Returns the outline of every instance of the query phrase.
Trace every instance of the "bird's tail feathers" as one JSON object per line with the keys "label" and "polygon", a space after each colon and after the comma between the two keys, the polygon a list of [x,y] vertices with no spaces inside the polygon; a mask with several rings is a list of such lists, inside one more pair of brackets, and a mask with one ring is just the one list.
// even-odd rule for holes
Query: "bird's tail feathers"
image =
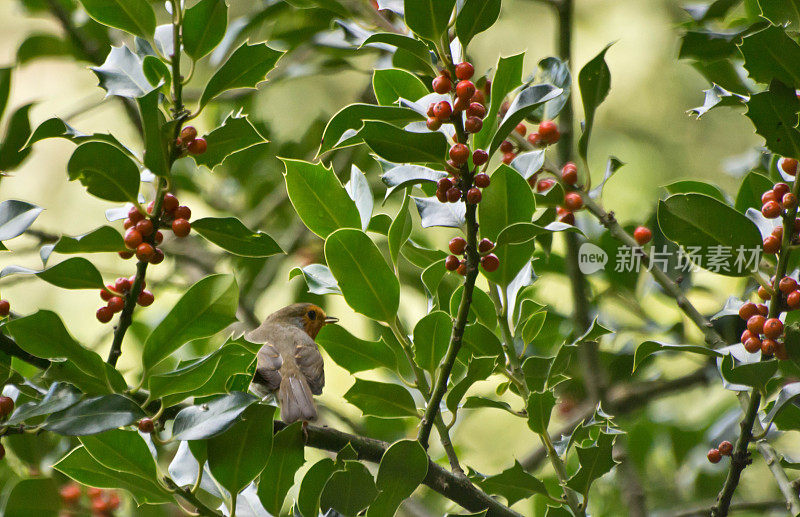
{"label": "bird's tail feathers", "polygon": [[287,374],[282,377],[280,385],[279,394],[282,420],[287,423],[298,421],[312,421],[317,419],[317,413],[311,391],[306,381],[294,374]]}

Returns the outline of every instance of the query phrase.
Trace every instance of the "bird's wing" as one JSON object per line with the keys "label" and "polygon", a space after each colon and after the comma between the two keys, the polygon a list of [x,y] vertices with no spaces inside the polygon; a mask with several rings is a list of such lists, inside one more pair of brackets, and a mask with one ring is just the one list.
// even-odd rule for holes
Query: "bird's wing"
{"label": "bird's wing", "polygon": [[314,340],[301,330],[297,329],[293,334],[293,339],[295,346],[293,354],[296,363],[299,369],[308,382],[311,392],[315,395],[320,395],[325,383],[323,359]]}
{"label": "bird's wing", "polygon": [[261,385],[265,387],[267,391],[275,391],[279,388],[281,381],[281,377],[280,370],[283,364],[283,360],[277,348],[272,344],[267,342],[262,345],[257,355],[257,360],[256,373],[253,382]]}

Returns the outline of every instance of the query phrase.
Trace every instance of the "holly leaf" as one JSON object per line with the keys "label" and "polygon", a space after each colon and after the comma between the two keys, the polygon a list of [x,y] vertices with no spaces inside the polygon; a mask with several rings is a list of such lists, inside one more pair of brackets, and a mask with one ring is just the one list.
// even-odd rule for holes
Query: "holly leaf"
{"label": "holly leaf", "polygon": [[298,267],[291,270],[289,276],[289,280],[302,275],[308,287],[308,292],[314,294],[342,294],[340,289],[335,279],[327,266],[320,264],[312,264],[301,268]]}
{"label": "holly leaf", "polygon": [[416,35],[434,42],[438,42],[441,36],[447,28],[451,16],[457,0],[404,0],[405,23]]}
{"label": "holly leaf", "polygon": [[14,112],[11,116],[2,142],[0,145],[0,171],[8,171],[13,169],[20,165],[27,157],[30,153],[30,149],[26,148],[25,144],[31,133],[31,128],[29,118],[30,109],[34,106],[32,103],[21,107]]}
{"label": "holly leaf", "polygon": [[612,456],[612,451],[615,435],[603,432],[601,432],[595,444],[585,447],[578,446],[576,449],[579,461],[580,467],[576,473],[568,480],[567,486],[581,494],[587,494],[592,483],[611,470],[617,463]]}
{"label": "holly leaf", "polygon": [[64,410],[50,415],[44,423],[44,429],[54,433],[69,436],[82,436],[96,434],[128,425],[146,416],[138,404],[124,396],[117,394],[110,394],[86,399]]}
{"label": "holly leaf", "polygon": [[228,8],[225,0],[202,0],[185,11],[182,27],[183,44],[186,53],[196,61],[208,54],[220,43],[225,35],[228,19]]}
{"label": "holly leaf", "polygon": [[204,165],[213,171],[218,166],[224,162],[228,157],[257,145],[263,144],[268,142],[256,129],[246,116],[230,114],[225,120],[222,125],[203,137],[207,141],[208,149],[205,153],[192,156],[198,165]]}
{"label": "holly leaf", "polygon": [[466,223],[466,207],[464,203],[442,203],[436,197],[422,198],[412,196],[417,208],[421,221],[422,228],[427,228],[436,226],[445,227],[460,228]]}
{"label": "holly leaf", "polygon": [[55,286],[67,289],[104,289],[104,283],[101,274],[93,264],[83,257],[74,257],[40,271],[13,265],[5,267],[0,272],[0,278],[15,274],[28,274],[33,275]]}
{"label": "holly leaf", "polygon": [[72,155],[68,163],[67,168],[70,181],[79,180],[86,188],[89,193],[99,198],[114,202],[128,202],[137,203],[140,179],[139,170],[131,158],[118,148],[110,144],[103,142],[92,141],[79,145]]}
{"label": "holly leaf", "polygon": [[352,374],[362,371],[384,367],[392,370],[396,368],[396,360],[395,355],[383,339],[375,341],[364,340],[354,336],[341,326],[335,325],[326,325],[319,332],[316,341],[333,360],[337,364]]}
{"label": "holly leaf", "polygon": [[583,159],[587,160],[589,140],[594,122],[595,112],[598,106],[604,101],[610,90],[611,73],[605,61],[605,55],[612,44],[608,44],[595,58],[590,61],[580,70],[578,78],[580,91],[583,104],[585,120],[584,128],[579,140],[579,153]]}
{"label": "holly leaf", "polygon": [[411,395],[406,388],[400,385],[365,380],[356,378],[353,386],[345,393],[344,397],[347,401],[360,409],[365,416],[375,416],[381,418],[401,418],[418,416],[416,405]]}
{"label": "holly leaf", "polygon": [[266,76],[275,66],[277,62],[284,53],[273,49],[264,44],[250,44],[246,42],[241,45],[215,73],[208,82],[200,98],[200,105],[201,109],[214,98],[225,91],[233,89],[246,88],[254,89],[260,83],[266,80]]}
{"label": "holly leaf", "polygon": [[497,20],[500,14],[501,8],[501,0],[465,0],[456,18],[455,32],[462,45],[466,48],[472,40],[474,36],[490,28]]}
{"label": "holly leaf", "polygon": [[794,89],[774,80],[770,85],[769,90],[752,95],[747,103],[747,110],[745,114],[753,122],[757,133],[765,139],[767,148],[778,155],[789,157],[800,157],[800,132],[798,128],[798,112],[800,112],[800,102],[795,95]]}
{"label": "holly leaf", "polygon": [[258,497],[266,510],[272,515],[279,515],[288,492],[294,483],[295,474],[305,462],[304,453],[305,441],[301,422],[296,422],[275,434],[271,453],[267,464],[260,477],[258,484]]}
{"label": "holly leaf", "polygon": [[[800,85],[800,46],[793,39],[788,36],[782,27],[771,25],[763,30],[754,33],[744,38],[739,48],[745,60],[743,65],[753,80],[767,84],[777,80],[784,84],[796,86]],[[776,49],[781,49],[777,53]]]}
{"label": "holly leaf", "polygon": [[393,517],[400,504],[413,493],[422,482],[427,474],[429,461],[428,457],[418,440],[401,440],[391,445],[382,456],[376,478],[376,485],[379,491],[377,496],[367,511],[367,517]]}
{"label": "holly leaf", "polygon": [[526,499],[536,494],[548,495],[547,489],[543,482],[526,472],[519,462],[515,461],[513,466],[505,470],[499,474],[487,477],[482,477],[475,479],[477,485],[490,494],[499,495],[505,498],[510,506],[521,500]]}
{"label": "holly leaf", "polygon": [[[173,438],[177,440],[202,440],[213,437],[230,429],[248,407],[257,402],[258,398],[248,393],[236,391],[220,396],[202,404],[188,407],[183,409],[176,415],[172,430]],[[272,424],[269,428],[271,436]]]}
{"label": "holly leaf", "polygon": [[24,201],[14,200],[5,200],[0,203],[0,242],[14,238],[22,234],[29,228],[44,209]]}
{"label": "holly leaf", "polygon": [[147,39],[153,36],[156,25],[156,19],[154,11],[146,0],[80,0],[89,15],[99,23],[128,32],[134,35]]}
{"label": "holly leaf", "polygon": [[393,68],[387,69],[374,70],[372,80],[373,88],[378,104],[385,106],[393,105],[401,98],[415,101],[423,97],[429,93],[428,89],[424,84],[416,75],[401,69]]}
{"label": "holly leaf", "polygon": [[192,222],[192,229],[210,242],[235,255],[246,257],[266,257],[278,254],[284,253],[274,239],[267,234],[260,231],[253,231],[249,229],[240,221],[234,217],[218,218],[207,217]]}
{"label": "holly leaf", "polygon": [[124,45],[117,47],[112,47],[103,64],[98,67],[90,67],[99,80],[99,86],[106,90],[108,95],[118,96],[135,99],[141,97],[154,90],[155,86],[150,83],[144,72],[142,59]]}

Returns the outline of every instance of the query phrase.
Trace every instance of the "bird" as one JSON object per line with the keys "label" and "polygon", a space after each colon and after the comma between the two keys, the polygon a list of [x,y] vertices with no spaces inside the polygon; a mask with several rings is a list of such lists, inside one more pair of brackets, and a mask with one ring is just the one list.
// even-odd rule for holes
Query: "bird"
{"label": "bird", "polygon": [[270,314],[259,327],[245,334],[245,339],[253,343],[262,345],[257,354],[256,372],[250,386],[252,391],[263,398],[271,394],[275,395],[281,409],[281,419],[287,423],[302,421],[306,422],[316,420],[317,412],[312,395],[320,395],[325,383],[323,358],[315,341],[317,335],[323,326],[338,322],[337,318],[329,316],[319,306],[309,303],[295,303]]}

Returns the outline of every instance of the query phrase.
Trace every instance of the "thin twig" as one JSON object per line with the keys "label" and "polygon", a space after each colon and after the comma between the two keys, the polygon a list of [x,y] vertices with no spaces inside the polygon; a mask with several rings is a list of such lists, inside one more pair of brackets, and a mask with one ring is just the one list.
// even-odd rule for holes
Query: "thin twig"
{"label": "thin twig", "polygon": [[222,515],[205,505],[191,490],[183,488],[177,485],[173,479],[166,475],[163,479],[168,488],[177,496],[179,496],[191,504],[195,507],[199,515],[210,517],[221,517]]}

